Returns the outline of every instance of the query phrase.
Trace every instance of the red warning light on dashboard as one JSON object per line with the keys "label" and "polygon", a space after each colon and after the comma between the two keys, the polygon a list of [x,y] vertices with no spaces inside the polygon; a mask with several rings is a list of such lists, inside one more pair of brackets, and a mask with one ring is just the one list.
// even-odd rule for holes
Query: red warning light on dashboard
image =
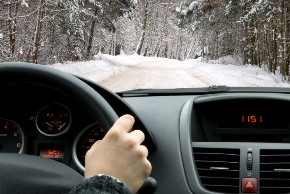
{"label": "red warning light on dashboard", "polygon": [[246,186],[246,188],[253,188],[253,184],[252,186],[251,182],[248,182]]}
{"label": "red warning light on dashboard", "polygon": [[242,178],[242,192],[245,193],[256,193],[257,191],[257,179],[255,178]]}

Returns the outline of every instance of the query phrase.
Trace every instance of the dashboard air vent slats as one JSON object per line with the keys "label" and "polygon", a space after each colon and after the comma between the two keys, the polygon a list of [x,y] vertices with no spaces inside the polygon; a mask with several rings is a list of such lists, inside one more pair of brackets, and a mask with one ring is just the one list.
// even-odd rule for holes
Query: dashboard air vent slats
{"label": "dashboard air vent slats", "polygon": [[270,150],[262,149],[264,150],[260,150],[260,193],[276,193],[274,194],[290,193],[290,150]]}
{"label": "dashboard air vent slats", "polygon": [[217,192],[228,193],[239,193],[239,171],[240,153],[240,149],[228,149],[206,148],[199,148],[195,147],[193,150],[196,167],[201,181],[204,187],[208,190]]}

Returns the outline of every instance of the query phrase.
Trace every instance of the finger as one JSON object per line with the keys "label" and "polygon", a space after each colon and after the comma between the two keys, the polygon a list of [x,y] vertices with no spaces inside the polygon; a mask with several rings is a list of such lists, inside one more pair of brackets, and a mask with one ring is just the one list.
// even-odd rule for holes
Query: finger
{"label": "finger", "polygon": [[145,177],[147,177],[151,174],[152,168],[152,167],[151,163],[147,160],[145,162]]}
{"label": "finger", "polygon": [[101,141],[102,140],[99,140],[97,141],[92,145],[90,149],[92,149],[92,150],[96,148]]}
{"label": "finger", "polygon": [[140,148],[142,155],[143,156],[147,158],[149,153],[147,147],[143,145],[141,145]]}
{"label": "finger", "polygon": [[124,115],[122,116],[115,122],[113,126],[109,132],[112,130],[113,132],[114,130],[121,131],[126,132],[126,133],[130,131],[133,127],[135,120],[133,116],[129,115]]}
{"label": "finger", "polygon": [[140,144],[145,140],[145,136],[143,132],[139,130],[135,130],[131,132],[130,133],[130,137],[131,135],[133,139],[134,139]]}

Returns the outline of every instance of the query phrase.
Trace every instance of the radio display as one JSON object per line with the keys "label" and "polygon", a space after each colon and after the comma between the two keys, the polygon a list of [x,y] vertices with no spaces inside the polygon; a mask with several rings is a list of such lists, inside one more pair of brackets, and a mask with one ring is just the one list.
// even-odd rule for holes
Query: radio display
{"label": "radio display", "polygon": [[249,111],[244,110],[236,111],[238,110],[234,111],[224,111],[221,113],[217,113],[217,127],[220,128],[248,128],[269,129],[285,129],[288,127],[288,123],[285,116],[283,114],[279,114],[279,112],[273,112],[257,111],[253,110]]}

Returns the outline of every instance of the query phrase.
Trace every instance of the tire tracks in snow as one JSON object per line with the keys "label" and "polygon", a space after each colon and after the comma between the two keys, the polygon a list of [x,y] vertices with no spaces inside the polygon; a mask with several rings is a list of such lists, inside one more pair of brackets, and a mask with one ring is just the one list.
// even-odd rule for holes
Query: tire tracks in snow
{"label": "tire tracks in snow", "polygon": [[206,87],[214,84],[214,80],[212,80],[209,76],[197,71],[193,68],[187,67],[180,62],[175,60],[163,59],[157,59],[155,60],[145,61],[132,66],[128,66],[124,71],[116,75],[111,76],[105,80],[99,81],[99,85],[100,84],[115,92],[122,91],[137,89],[146,89],[153,88],[157,89],[178,88],[183,88]]}

